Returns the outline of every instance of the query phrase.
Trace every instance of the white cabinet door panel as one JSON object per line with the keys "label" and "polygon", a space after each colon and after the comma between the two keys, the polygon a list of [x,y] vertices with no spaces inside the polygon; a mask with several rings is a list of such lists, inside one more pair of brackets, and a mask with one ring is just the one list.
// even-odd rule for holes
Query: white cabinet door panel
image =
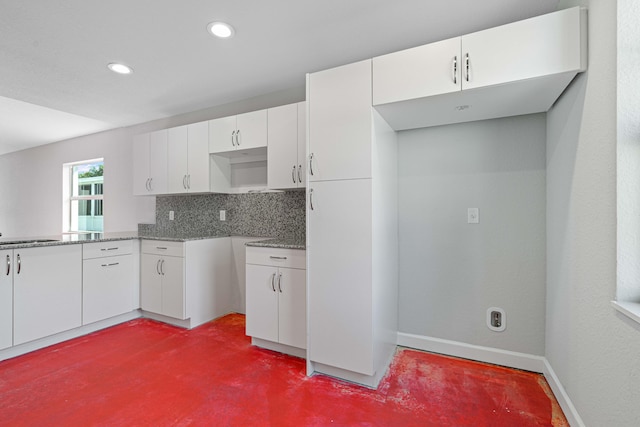
{"label": "white cabinet door panel", "polygon": [[209,176],[209,141],[208,143],[209,133],[208,122],[201,122],[192,124],[188,126],[188,182],[189,192],[208,192],[210,183]]}
{"label": "white cabinet door panel", "polygon": [[298,166],[297,170],[298,178],[298,188],[304,188],[306,184],[306,169],[307,165],[306,142],[307,133],[306,126],[306,102],[301,102],[297,104],[298,121],[297,126],[298,136],[297,140]]}
{"label": "white cabinet door panel", "polygon": [[312,74],[309,77],[309,96],[310,120],[308,124],[310,134],[309,153],[312,158],[309,180],[314,181],[365,178],[371,178],[372,142],[372,96],[371,59]]}
{"label": "white cabinet door panel", "polygon": [[13,257],[13,251],[9,250],[2,250],[0,253],[0,349],[11,347],[13,343],[13,270],[14,266]]}
{"label": "white cabinet door panel", "polygon": [[151,194],[164,194],[167,190],[167,129],[150,133],[149,150],[149,170]]}
{"label": "white cabinet door panel", "polygon": [[160,266],[161,256],[143,253],[141,256],[141,264],[140,268],[141,276],[141,308],[146,311],[157,313],[162,313],[162,277],[160,273]]}
{"label": "white cabinet door panel", "polygon": [[184,319],[188,317],[186,312],[185,303],[185,285],[184,262],[184,258],[172,257],[162,257],[160,268],[162,279],[162,314],[179,319]]}
{"label": "white cabinet door panel", "polygon": [[234,136],[236,128],[236,116],[232,116],[215,119],[209,121],[209,152],[212,153],[225,152],[235,150],[235,143]]}
{"label": "white cabinet door panel", "polygon": [[267,147],[267,110],[261,110],[252,112],[236,115],[236,128],[238,133],[237,138],[237,149],[243,149]]}
{"label": "white cabinet door panel", "polygon": [[308,211],[309,231],[307,250],[309,254],[308,274],[309,357],[312,361],[368,375],[373,375],[372,275],[372,184],[370,179],[357,180],[317,182],[309,185],[314,208]]}
{"label": "white cabinet door panel", "polygon": [[280,189],[297,188],[298,184],[297,170],[298,164],[298,108],[296,103],[268,109],[268,151],[267,155],[268,177],[268,186],[272,189]]}
{"label": "white cabinet door panel", "polygon": [[187,125],[168,129],[167,136],[167,189],[168,193],[183,193],[187,192],[188,158],[188,130]]}
{"label": "white cabinet door panel", "polygon": [[461,37],[454,38],[397,52],[382,56],[373,59],[373,104],[375,105],[407,100],[459,91],[461,89],[460,72],[462,63],[461,56]]}
{"label": "white cabinet door panel", "polygon": [[469,55],[470,72],[468,81],[463,71],[462,88],[466,89],[481,87],[572,71],[579,71],[582,67],[581,33],[580,28],[583,11],[578,8],[571,8],[467,35],[462,37],[462,50],[463,60]]}
{"label": "white cabinet door panel", "polygon": [[246,264],[246,335],[259,338],[275,342],[278,342],[278,295],[276,284],[278,271],[277,267]]}
{"label": "white cabinet door panel", "polygon": [[82,245],[63,245],[61,246],[31,248],[15,250],[16,268],[14,276],[14,345],[20,344],[81,326],[82,307]]}
{"label": "white cabinet door panel", "polygon": [[149,148],[150,135],[147,133],[138,135],[133,138],[133,195],[145,195],[149,194],[150,190],[148,186],[148,181],[150,177]]}
{"label": "white cabinet door panel", "polygon": [[134,274],[133,255],[121,255],[87,260],[83,261],[83,324],[87,324],[129,312],[133,310]]}
{"label": "white cabinet door panel", "polygon": [[278,285],[279,299],[278,306],[279,318],[278,322],[279,342],[283,344],[299,348],[306,348],[306,271],[297,269],[279,268],[279,278]]}

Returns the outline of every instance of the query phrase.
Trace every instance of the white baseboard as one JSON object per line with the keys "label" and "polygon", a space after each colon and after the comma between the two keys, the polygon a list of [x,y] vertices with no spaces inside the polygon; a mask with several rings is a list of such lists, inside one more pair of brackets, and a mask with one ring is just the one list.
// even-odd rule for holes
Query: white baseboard
{"label": "white baseboard", "polygon": [[584,427],[585,425],[547,359],[545,357],[487,347],[468,344],[460,342],[398,332],[398,345],[421,350],[473,360],[535,372],[543,374],[564,413],[567,420],[572,427]]}
{"label": "white baseboard", "polygon": [[546,358],[545,359],[545,365],[543,373],[558,402],[562,409],[567,420],[572,427],[585,427],[585,425],[557,376]]}
{"label": "white baseboard", "polygon": [[493,348],[474,345],[448,340],[418,335],[403,333],[398,333],[398,345],[468,359],[540,373],[544,372],[545,357],[539,356]]}

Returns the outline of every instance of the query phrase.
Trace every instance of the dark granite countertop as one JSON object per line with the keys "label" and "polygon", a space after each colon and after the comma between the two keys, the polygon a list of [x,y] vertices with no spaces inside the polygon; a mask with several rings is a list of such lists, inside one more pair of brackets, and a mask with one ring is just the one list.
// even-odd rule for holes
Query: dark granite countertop
{"label": "dark granite countertop", "polygon": [[259,240],[245,243],[246,246],[257,247],[279,248],[288,249],[295,249],[304,250],[306,249],[306,245],[304,241],[300,241],[296,239],[278,238],[272,238],[274,239]]}
{"label": "dark granite countertop", "polygon": [[54,246],[71,244],[94,243],[109,241],[127,240],[138,239],[172,241],[184,242],[192,240],[200,240],[213,238],[230,237],[227,235],[205,236],[189,236],[141,234],[137,232],[130,232],[87,233],[78,233],[48,236],[40,236],[25,238],[6,238],[0,239],[0,249],[18,249],[34,247]]}

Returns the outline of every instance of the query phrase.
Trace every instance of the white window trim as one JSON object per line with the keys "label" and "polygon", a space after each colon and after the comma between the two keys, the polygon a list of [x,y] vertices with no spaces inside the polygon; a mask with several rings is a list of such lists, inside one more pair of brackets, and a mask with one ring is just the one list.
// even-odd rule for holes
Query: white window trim
{"label": "white window trim", "polygon": [[104,200],[104,194],[84,196],[72,196],[72,179],[73,167],[78,165],[101,162],[104,163],[104,158],[97,158],[63,164],[63,197],[62,234],[92,233],[88,231],[75,231],[71,230],[71,225],[72,221],[71,214],[71,205],[73,201],[88,200]]}

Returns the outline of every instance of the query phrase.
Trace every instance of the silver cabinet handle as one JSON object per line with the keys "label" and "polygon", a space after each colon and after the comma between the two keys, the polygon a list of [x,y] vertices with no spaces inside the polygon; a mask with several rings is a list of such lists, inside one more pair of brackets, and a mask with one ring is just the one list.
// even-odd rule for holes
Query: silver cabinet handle
{"label": "silver cabinet handle", "polygon": [[8,276],[10,273],[11,262],[10,257],[8,254],[6,257],[6,275]]}
{"label": "silver cabinet handle", "polygon": [[100,265],[103,267],[110,267],[119,265],[119,262],[114,263],[102,264]]}
{"label": "silver cabinet handle", "polygon": [[165,260],[163,258],[160,263],[160,267],[161,275],[163,276],[165,275],[164,268],[164,264]]}
{"label": "silver cabinet handle", "polygon": [[21,258],[19,253],[17,256],[17,266],[18,266],[17,270],[17,274],[20,274],[21,272]]}
{"label": "silver cabinet handle", "polygon": [[187,188],[186,183],[186,179],[187,175],[186,174],[183,176],[183,180],[182,185],[183,183],[183,187],[186,191]]}
{"label": "silver cabinet handle", "polygon": [[156,249],[161,250],[165,250],[169,249],[167,247],[163,247],[157,246]]}
{"label": "silver cabinet handle", "polygon": [[310,189],[309,192],[309,198],[310,208],[311,210],[315,210],[313,204],[313,189]]}
{"label": "silver cabinet handle", "polygon": [[278,289],[281,294],[282,292],[281,283],[282,273],[280,273],[278,277]]}
{"label": "silver cabinet handle", "polygon": [[187,177],[187,189],[190,189],[190,174],[188,174]]}
{"label": "silver cabinet handle", "polygon": [[470,58],[468,53],[466,53],[465,58],[465,78],[468,83],[470,80]]}
{"label": "silver cabinet handle", "polygon": [[302,183],[301,177],[301,173],[302,167],[301,165],[298,165],[298,172],[297,170],[298,179],[299,183]]}
{"label": "silver cabinet handle", "polygon": [[111,247],[109,248],[101,248],[101,251],[108,251],[117,250],[120,248],[116,247]]}
{"label": "silver cabinet handle", "polygon": [[152,182],[153,178],[149,178],[149,191],[153,191],[153,189]]}
{"label": "silver cabinet handle", "polygon": [[239,128],[236,132],[236,145],[239,147],[241,143],[241,136]]}
{"label": "silver cabinet handle", "polygon": [[160,261],[162,260],[158,259],[157,261],[156,268],[157,274],[159,275],[161,274],[159,269]]}
{"label": "silver cabinet handle", "polygon": [[314,154],[312,153],[310,154],[309,163],[309,167],[310,175],[312,176],[314,175],[313,168],[313,160]]}
{"label": "silver cabinet handle", "polygon": [[458,55],[454,56],[452,65],[453,83],[456,84],[457,84],[457,56]]}
{"label": "silver cabinet handle", "polygon": [[294,164],[291,174],[292,180],[295,185],[296,182],[296,177],[295,173],[296,171],[296,167]]}
{"label": "silver cabinet handle", "polygon": [[149,190],[150,192],[150,183],[149,185],[150,178],[147,178],[145,185],[145,186],[148,192]]}
{"label": "silver cabinet handle", "polygon": [[235,147],[236,144],[235,143],[234,139],[236,131],[234,131],[236,130],[232,131],[231,138],[232,145]]}
{"label": "silver cabinet handle", "polygon": [[270,259],[279,260],[286,260],[287,258],[287,257],[271,256],[270,255]]}
{"label": "silver cabinet handle", "polygon": [[274,284],[276,273],[273,273],[271,279],[271,284],[273,292],[277,291],[275,289],[275,284]]}

